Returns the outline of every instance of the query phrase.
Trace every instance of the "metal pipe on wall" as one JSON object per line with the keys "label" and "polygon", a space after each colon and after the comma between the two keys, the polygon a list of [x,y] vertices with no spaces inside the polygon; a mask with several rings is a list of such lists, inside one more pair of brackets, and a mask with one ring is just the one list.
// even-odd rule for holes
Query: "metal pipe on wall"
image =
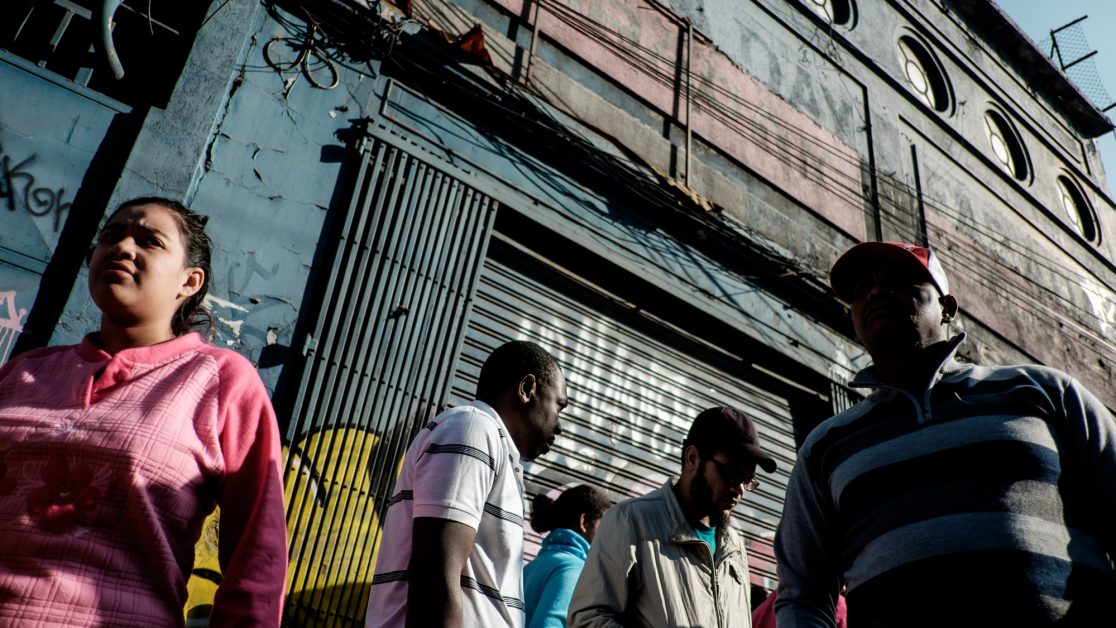
{"label": "metal pipe on wall", "polygon": [[116,79],[121,81],[125,74],[113,41],[112,32],[112,20],[118,7],[122,4],[124,0],[104,0],[100,9],[99,20],[101,49]]}
{"label": "metal pipe on wall", "polygon": [[688,189],[690,185],[691,155],[692,143],[691,106],[692,102],[692,57],[693,23],[688,17],[685,21],[687,29],[686,77],[686,105],[685,109],[686,145],[685,149],[686,155],[686,161],[684,179],[684,183]]}
{"label": "metal pipe on wall", "polygon": [[533,59],[535,54],[539,31],[539,26],[541,18],[541,14],[543,7],[543,0],[536,0],[536,6],[535,17],[532,32],[528,55],[524,75],[524,83],[530,81],[530,73]]}

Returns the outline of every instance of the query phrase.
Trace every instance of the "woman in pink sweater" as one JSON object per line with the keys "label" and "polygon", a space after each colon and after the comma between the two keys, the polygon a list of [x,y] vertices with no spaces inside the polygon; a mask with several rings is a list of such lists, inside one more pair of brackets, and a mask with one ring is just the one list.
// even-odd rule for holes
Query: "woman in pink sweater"
{"label": "woman in pink sweater", "polygon": [[150,628],[184,624],[185,585],[193,567],[195,545],[205,517],[220,505],[219,556],[222,574],[210,621],[211,626],[278,626],[286,573],[287,550],[278,426],[266,390],[252,365],[237,353],[209,345],[191,328],[208,318],[202,306],[210,275],[210,241],[204,230],[205,219],[174,201],[145,197],[122,204],[107,222],[89,259],[89,291],[101,314],[100,329],[77,345],[50,347],[25,353],[0,368],[0,625],[135,626]]}

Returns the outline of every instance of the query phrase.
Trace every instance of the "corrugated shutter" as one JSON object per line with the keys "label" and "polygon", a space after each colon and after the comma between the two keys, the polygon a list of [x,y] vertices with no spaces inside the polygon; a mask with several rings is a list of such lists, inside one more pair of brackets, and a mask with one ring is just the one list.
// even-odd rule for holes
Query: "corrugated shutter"
{"label": "corrugated shutter", "polygon": [[394,483],[398,462],[413,436],[448,396],[449,385],[497,203],[439,169],[434,161],[375,140],[366,146],[352,201],[338,233],[320,311],[307,340],[308,359],[298,389],[288,435],[291,444],[286,475],[292,569],[285,620],[290,625],[361,624],[380,530],[378,516]]}
{"label": "corrugated shutter", "polygon": [[[565,431],[550,454],[526,466],[527,502],[538,492],[585,482],[597,486],[616,500],[652,491],[680,471],[680,444],[694,416],[702,409],[717,405],[734,405],[748,411],[757,422],[766,446],[780,460],[776,475],[760,473],[761,487],[744,498],[733,517],[748,539],[753,582],[770,588],[775,576],[769,546],[781,512],[789,471],[796,456],[789,401],[780,393],[764,390],[662,340],[663,336],[636,329],[599,308],[582,296],[580,301],[541,282],[528,268],[515,268],[491,258],[486,260],[453,389],[453,402],[462,403],[472,398],[481,364],[490,351],[506,340],[519,338],[540,342],[559,360],[567,377],[571,404],[560,417]],[[527,528],[527,559],[533,558],[540,536]],[[681,333],[664,326],[658,331],[665,335]]]}

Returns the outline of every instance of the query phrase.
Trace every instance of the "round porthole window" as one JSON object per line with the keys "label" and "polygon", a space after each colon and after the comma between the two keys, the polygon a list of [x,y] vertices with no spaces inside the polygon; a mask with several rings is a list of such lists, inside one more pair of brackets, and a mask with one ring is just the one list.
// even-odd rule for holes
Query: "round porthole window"
{"label": "round porthole window", "polygon": [[1092,209],[1080,187],[1069,176],[1059,176],[1057,180],[1058,185],[1059,199],[1068,222],[1072,225],[1079,234],[1089,241],[1096,241],[1099,235],[1096,226]]}
{"label": "round porthole window", "polygon": [[988,110],[985,114],[983,119],[986,136],[994,158],[1002,168],[1018,180],[1023,181],[1027,179],[1029,175],[1028,159],[1024,146],[1016,129],[1005,116],[994,110]]}
{"label": "round porthole window", "polygon": [[904,36],[899,39],[897,46],[899,59],[903,73],[916,96],[926,104],[940,113],[949,111],[952,105],[949,85],[941,66],[927,48],[911,36]]}
{"label": "round porthole window", "polygon": [[851,26],[853,22],[854,12],[854,7],[851,0],[804,0],[805,4],[821,17],[831,24],[847,26]]}

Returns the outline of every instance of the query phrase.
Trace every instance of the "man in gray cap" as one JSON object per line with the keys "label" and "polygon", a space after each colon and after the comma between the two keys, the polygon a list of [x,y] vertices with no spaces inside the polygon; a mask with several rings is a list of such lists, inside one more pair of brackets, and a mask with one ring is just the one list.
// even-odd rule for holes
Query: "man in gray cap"
{"label": "man in gray cap", "polygon": [[871,242],[852,247],[834,263],[829,279],[837,295],[850,304],[854,330],[874,360],[872,366],[860,372],[849,385],[873,390],[864,401],[819,425],[802,444],[791,478],[775,548],[780,586],[775,606],[779,628],[833,626],[833,607],[841,586],[847,586],[848,623],[858,628],[968,626],[1112,626],[1112,601],[1116,588],[1116,425],[1106,408],[1073,378],[1053,369],[1033,365],[992,367],[959,363],[953,356],[965,335],[949,336],[948,324],[959,308],[934,252],[911,244]]}
{"label": "man in gray cap", "polygon": [[601,522],[570,604],[568,627],[628,626],[633,627],[699,626],[725,628],[748,628],[751,624],[750,587],[745,548],[738,532],[728,524],[730,513],[747,492],[759,486],[755,476],[757,466],[770,473],[777,467],[774,459],[762,449],[754,422],[740,410],[727,406],[703,411],[695,418],[681,448],[682,477],[642,497],[626,500],[608,511]]}

